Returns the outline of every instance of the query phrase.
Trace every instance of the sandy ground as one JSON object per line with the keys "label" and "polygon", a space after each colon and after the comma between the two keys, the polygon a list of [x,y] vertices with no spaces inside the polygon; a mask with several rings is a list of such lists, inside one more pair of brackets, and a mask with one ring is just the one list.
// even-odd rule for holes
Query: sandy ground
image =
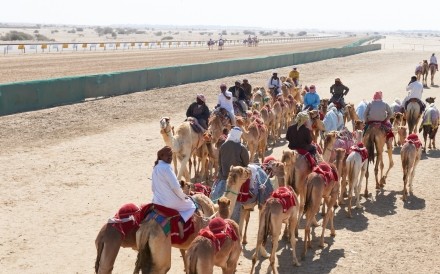
{"label": "sandy ground", "polygon": [[[0,164],[0,191],[2,214],[0,229],[0,268],[2,273],[92,273],[96,254],[94,240],[101,226],[114,214],[121,204],[128,202],[145,203],[151,200],[151,174],[156,152],[164,144],[159,132],[159,117],[168,115],[176,126],[183,120],[186,107],[201,90],[206,94],[209,106],[214,106],[219,83],[225,82],[231,85],[235,79],[248,78],[253,85],[264,85],[271,72],[269,71],[155,90],[38,111],[0,117]],[[335,222],[337,237],[330,238],[328,229],[325,238],[327,245],[322,249],[318,248],[318,238],[313,239],[313,247],[300,267],[292,268],[288,245],[282,240],[278,254],[279,273],[440,273],[437,261],[440,253],[437,247],[440,240],[438,231],[440,198],[435,177],[440,166],[440,151],[428,151],[419,164],[414,184],[414,195],[405,203],[401,202],[402,178],[399,149],[395,149],[393,157],[395,164],[384,190],[376,193],[370,184],[371,199],[362,199],[363,210],[355,210],[353,219],[346,218],[346,210],[339,208],[336,213]],[[322,98],[329,98],[329,87],[337,76],[350,88],[347,100],[357,104],[363,98],[370,99],[376,90],[383,90],[385,101],[390,102],[396,97],[402,98],[406,93],[404,89],[418,62],[431,56],[428,52],[384,50],[342,58],[323,61],[299,66],[303,84],[315,84]],[[249,229],[249,243],[244,250],[236,273],[249,273],[257,228],[257,214],[253,213]],[[121,249],[113,273],[131,273],[137,253],[129,249]],[[171,273],[183,273],[183,264],[178,251],[174,249]],[[283,141],[268,151],[279,158],[286,145]],[[264,259],[257,267],[257,273],[266,273],[269,263]],[[298,256],[302,250],[304,231],[301,226],[297,249]],[[439,88],[425,89],[424,97],[437,96]],[[280,75],[286,75],[291,68],[279,68]],[[321,231],[319,227],[314,230],[314,235],[319,236]]]}
{"label": "sandy ground", "polygon": [[231,46],[225,46],[225,50],[213,50],[209,51],[207,47],[172,49],[139,49],[98,52],[89,51],[31,54],[21,55],[13,54],[0,56],[0,83],[35,80],[51,78],[113,72],[162,66],[167,66],[192,63],[201,63],[213,61],[247,57],[263,56],[294,52],[310,51],[333,47],[338,48],[356,41],[359,37],[333,38],[326,40],[301,41],[284,44],[262,44],[257,47]]}

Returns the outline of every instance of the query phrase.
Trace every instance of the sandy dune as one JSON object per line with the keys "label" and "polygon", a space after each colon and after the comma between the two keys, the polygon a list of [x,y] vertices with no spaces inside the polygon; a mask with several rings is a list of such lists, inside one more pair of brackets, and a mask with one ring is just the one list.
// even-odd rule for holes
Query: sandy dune
{"label": "sandy dune", "polygon": [[[0,163],[0,192],[3,222],[0,226],[0,268],[2,273],[92,273],[95,257],[94,240],[99,229],[116,211],[125,202],[144,203],[151,199],[150,177],[156,152],[163,144],[159,131],[159,117],[169,115],[176,126],[183,120],[186,107],[194,98],[196,93],[202,92],[207,96],[209,107],[215,104],[219,83],[226,82],[229,86],[236,79],[248,78],[254,86],[264,85],[271,71],[257,73],[156,90],[38,111],[0,117]],[[414,185],[414,194],[405,205],[400,199],[403,186],[399,149],[394,149],[394,165],[384,191],[375,192],[370,179],[370,200],[362,199],[363,210],[355,210],[353,219],[346,218],[345,207],[337,210],[335,220],[337,237],[333,238],[326,234],[326,248],[317,249],[318,239],[314,237],[313,246],[301,267],[292,268],[288,244],[282,240],[278,253],[279,273],[440,273],[437,261],[440,253],[437,247],[440,237],[437,230],[440,204],[436,175],[440,166],[440,151],[428,151],[419,164]],[[429,57],[431,53],[418,51],[394,51],[389,49],[342,58],[323,61],[299,66],[301,80],[306,84],[315,84],[322,98],[329,98],[329,87],[337,76],[351,89],[346,100],[357,104],[362,98],[371,99],[375,90],[383,90],[386,102],[405,95],[404,89],[418,62]],[[249,243],[244,250],[237,273],[249,273],[257,228],[257,214],[253,212],[249,229]],[[129,273],[133,270],[136,252],[121,248],[113,273]],[[171,273],[183,273],[183,265],[178,251],[174,249]],[[268,152],[278,157],[287,146],[282,142]],[[439,88],[425,89],[424,97],[437,96]],[[302,250],[304,232],[301,227],[297,248],[298,255]],[[268,261],[264,260],[257,267],[257,273],[266,273]],[[286,75],[291,68],[279,68],[280,75]],[[314,235],[320,235],[321,228],[314,229]]]}

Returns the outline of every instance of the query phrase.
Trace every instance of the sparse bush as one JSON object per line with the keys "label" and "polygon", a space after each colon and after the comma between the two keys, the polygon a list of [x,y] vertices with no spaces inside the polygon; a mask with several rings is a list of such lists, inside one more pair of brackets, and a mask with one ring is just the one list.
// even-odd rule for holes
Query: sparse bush
{"label": "sparse bush", "polygon": [[180,32],[175,32],[174,35],[178,35],[179,33]]}
{"label": "sparse bush", "polygon": [[157,31],[159,32],[155,32],[154,35],[158,36],[162,36],[163,32],[162,34],[162,31]]}
{"label": "sparse bush", "polygon": [[255,32],[253,31],[248,30],[244,30],[243,33],[243,34],[248,35],[255,35]]}
{"label": "sparse bush", "polygon": [[35,37],[36,40],[39,41],[49,41],[51,40],[47,37],[41,34],[36,34]]}
{"label": "sparse bush", "polygon": [[60,32],[57,30],[52,30],[51,33],[52,34]]}
{"label": "sparse bush", "polygon": [[305,31],[301,31],[299,32],[298,32],[297,36],[303,36],[307,35],[307,32]]}
{"label": "sparse bush", "polygon": [[25,40],[33,40],[34,37],[32,35],[22,32],[14,31],[10,31],[10,32],[5,34],[5,35],[0,37],[0,40],[7,41],[15,41],[20,40],[18,41]]}
{"label": "sparse bush", "polygon": [[222,30],[221,34],[223,35],[227,35],[227,31],[226,30]]}
{"label": "sparse bush", "polygon": [[95,30],[98,34],[100,36],[108,34],[112,34],[113,33],[113,29],[109,27],[103,27],[105,28],[99,27],[97,28],[95,28]]}
{"label": "sparse bush", "polygon": [[285,32],[280,32],[280,34],[279,32],[280,36],[285,36]]}
{"label": "sparse bush", "polygon": [[37,34],[40,32],[38,30],[34,30],[34,33]]}
{"label": "sparse bush", "polygon": [[146,34],[146,31],[136,31],[135,34]]}
{"label": "sparse bush", "polygon": [[173,40],[174,39],[173,36],[166,36],[161,39],[162,41],[165,40]]}
{"label": "sparse bush", "polygon": [[117,33],[116,32],[112,32],[111,34],[112,38],[116,38],[117,37]]}
{"label": "sparse bush", "polygon": [[67,31],[67,33],[76,33],[76,30],[74,29],[70,29],[72,30]]}
{"label": "sparse bush", "polygon": [[76,31],[81,32],[83,32],[84,29],[82,28],[76,28]]}

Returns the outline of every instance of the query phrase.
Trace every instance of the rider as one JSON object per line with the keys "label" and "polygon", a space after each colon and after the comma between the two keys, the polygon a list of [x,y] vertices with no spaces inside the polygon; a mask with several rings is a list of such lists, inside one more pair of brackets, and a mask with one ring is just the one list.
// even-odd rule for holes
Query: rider
{"label": "rider", "polygon": [[157,152],[157,159],[155,162],[152,174],[152,190],[153,196],[152,203],[164,206],[178,211],[185,223],[192,216],[196,208],[195,203],[184,194],[173,170],[171,164],[173,152],[169,146],[166,146]]}
{"label": "rider", "polygon": [[438,66],[437,59],[435,55],[435,54],[434,52],[430,58],[430,65],[433,64],[435,65],[437,72],[438,70]]}
{"label": "rider", "polygon": [[192,103],[188,108],[186,114],[187,117],[191,117],[195,118],[202,129],[202,131],[204,131],[208,128],[208,124],[207,124],[210,114],[209,108],[207,107],[206,102],[205,96],[202,94],[198,94],[196,98],[196,102]]}
{"label": "rider", "polygon": [[226,189],[226,181],[228,177],[231,166],[238,166],[247,167],[249,163],[249,153],[245,146],[241,143],[241,139],[242,131],[239,127],[233,127],[229,133],[227,139],[221,146],[219,150],[218,163],[219,161],[218,181],[213,185],[211,195],[211,200],[215,201],[225,193]]}
{"label": "rider", "polygon": [[420,112],[421,114],[424,110],[426,106],[423,102],[422,99],[423,88],[423,84],[418,81],[416,76],[412,76],[410,81],[406,89],[408,91],[408,96],[403,100],[402,105],[406,111],[407,106],[410,101],[410,99],[416,99],[420,106]]}
{"label": "rider", "polygon": [[251,106],[252,96],[252,85],[250,85],[247,79],[243,79],[243,81],[241,85],[244,91],[246,99],[246,103],[247,102],[249,107]]}
{"label": "rider", "polygon": [[281,87],[282,83],[280,79],[279,80],[277,71],[273,71],[273,74],[271,78],[269,79],[268,84],[267,83],[269,89],[273,89],[275,99],[281,92]]}
{"label": "rider", "polygon": [[315,85],[311,85],[309,88],[309,92],[305,94],[304,99],[304,106],[303,110],[309,110],[318,109],[318,107],[320,103],[320,98],[316,91]]}
{"label": "rider", "polygon": [[342,105],[338,102],[334,103],[336,104],[331,104],[330,103],[328,112],[325,115],[323,121],[326,131],[326,132],[333,131],[337,131],[341,130],[344,126],[344,122],[343,115],[340,110]]}
{"label": "rider", "polygon": [[289,143],[288,146],[290,150],[299,149],[303,149],[309,152],[310,154],[315,155],[316,153],[316,147],[312,143],[312,137],[311,132],[307,123],[310,123],[310,118],[308,112],[304,111],[298,113],[292,126],[288,127],[286,135],[286,139]]}
{"label": "rider", "polygon": [[236,126],[236,122],[234,112],[233,106],[232,93],[228,91],[227,92],[227,87],[224,83],[220,85],[220,88],[221,92],[218,96],[218,102],[217,106],[226,110],[231,121],[231,126]]}
{"label": "rider", "polygon": [[342,84],[340,78],[336,78],[335,80],[335,84],[333,84],[330,88],[330,92],[332,95],[330,102],[334,102],[333,103],[338,101],[341,103],[342,107],[346,107],[345,106],[344,96],[349,92],[349,88]]}
{"label": "rider", "polygon": [[401,102],[397,97],[392,104],[391,103],[390,107],[393,113],[394,114],[398,112],[403,113],[404,111],[402,109],[402,104]]}
{"label": "rider", "polygon": [[423,70],[422,63],[420,63],[416,66],[415,73],[416,75],[420,73],[422,73]]}
{"label": "rider", "polygon": [[236,82],[235,80],[235,85],[230,87],[227,91],[231,92],[234,99],[232,100],[237,101],[238,101],[242,113],[246,113],[247,109],[246,97],[244,89],[241,86],[241,84],[239,80],[237,80]]}
{"label": "rider", "polygon": [[293,66],[293,70],[289,72],[289,79],[290,77],[293,81],[296,87],[297,85],[298,87],[299,81],[299,71],[298,71],[296,66]]}
{"label": "rider", "polygon": [[369,123],[376,122],[381,122],[387,129],[391,130],[391,124],[388,120],[392,117],[393,113],[389,105],[382,100],[382,91],[376,91],[373,97],[373,101],[368,104],[364,114],[364,119],[366,126],[364,130],[368,128]]}
{"label": "rider", "polygon": [[360,120],[364,122],[364,115],[366,108],[368,104],[368,103],[364,98],[358,105],[355,110],[357,115]]}

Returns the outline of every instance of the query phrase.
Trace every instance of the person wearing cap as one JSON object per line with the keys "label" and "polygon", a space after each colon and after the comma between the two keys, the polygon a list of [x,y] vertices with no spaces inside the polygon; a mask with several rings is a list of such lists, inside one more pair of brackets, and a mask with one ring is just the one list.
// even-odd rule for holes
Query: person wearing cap
{"label": "person wearing cap", "polygon": [[412,76],[410,81],[406,89],[408,91],[408,95],[405,98],[402,103],[402,105],[406,111],[407,106],[410,101],[410,99],[416,99],[420,106],[420,113],[421,113],[425,110],[426,106],[424,102],[422,100],[423,88],[423,84],[419,81],[417,81],[417,77],[416,76]]}
{"label": "person wearing cap", "polygon": [[435,65],[437,72],[438,70],[438,65],[437,60],[435,54],[436,53],[432,53],[432,56],[430,58],[430,65],[433,64]]}
{"label": "person wearing cap", "polygon": [[234,86],[229,87],[228,91],[232,93],[233,99],[233,101],[238,101],[242,113],[246,113],[247,109],[246,96],[244,90],[241,86],[241,84],[239,80],[236,80]]}
{"label": "person wearing cap", "polygon": [[252,94],[252,86],[247,79],[243,79],[241,86],[243,88],[246,99],[246,101],[248,104],[248,106],[251,106]]}
{"label": "person wearing cap", "polygon": [[330,92],[332,95],[330,102],[334,102],[333,103],[338,101],[341,103],[342,107],[346,107],[345,106],[344,96],[349,92],[349,88],[342,84],[340,78],[336,78],[335,81],[335,82],[330,88]]}
{"label": "person wearing cap", "polygon": [[165,146],[157,152],[157,159],[154,164],[152,175],[152,190],[153,196],[152,203],[160,205],[177,210],[180,214],[184,222],[188,221],[195,211],[196,207],[194,203],[191,199],[187,199],[187,197],[183,192],[171,165],[173,152],[169,146]]}
{"label": "person wearing cap", "polygon": [[208,122],[210,114],[209,108],[206,104],[206,99],[204,95],[199,93],[196,97],[196,102],[192,103],[188,108],[186,114],[187,118],[192,117],[196,119],[198,123],[198,124],[201,128],[202,132],[205,131],[208,127]]}
{"label": "person wearing cap", "polygon": [[282,83],[278,76],[278,72],[277,71],[273,71],[271,78],[269,80],[267,85],[269,89],[273,90],[273,97],[275,98],[279,95],[277,94],[281,94],[281,89]]}
{"label": "person wearing cap", "polygon": [[215,203],[218,198],[222,196],[226,190],[226,181],[228,177],[231,166],[238,166],[247,167],[249,163],[249,153],[245,146],[241,143],[241,139],[242,131],[239,127],[233,127],[229,133],[227,139],[221,146],[219,150],[218,162],[219,162],[218,180],[214,183],[211,194],[211,198]]}
{"label": "person wearing cap", "polygon": [[318,107],[320,103],[320,98],[316,91],[316,89],[315,85],[311,85],[309,88],[309,92],[306,93],[304,97],[304,110],[309,110],[318,109]]}
{"label": "person wearing cap", "polygon": [[218,102],[217,106],[226,110],[231,121],[231,126],[236,126],[236,121],[234,113],[233,104],[232,94],[231,92],[227,90],[227,86],[224,83],[220,85],[220,89],[221,91],[219,95],[218,96]]}
{"label": "person wearing cap", "polygon": [[298,149],[302,149],[307,151],[313,155],[317,154],[316,153],[316,147],[312,143],[312,137],[311,132],[309,128],[311,123],[309,115],[307,111],[302,111],[304,112],[299,112],[295,118],[293,125],[287,128],[286,139],[289,143],[288,145],[289,149],[293,150]]}
{"label": "person wearing cap", "polygon": [[293,68],[291,72],[290,70],[289,76],[293,81],[296,87],[297,85],[298,87],[299,81],[299,71],[298,71],[296,66],[293,66]]}
{"label": "person wearing cap", "polygon": [[401,101],[397,98],[396,97],[394,101],[390,106],[390,107],[393,113],[394,114],[398,112],[402,113],[404,112],[402,108],[402,104]]}
{"label": "person wearing cap", "polygon": [[384,125],[391,129],[391,125],[388,120],[392,117],[393,113],[389,105],[385,102],[383,102],[382,97],[382,92],[380,91],[376,91],[373,97],[373,101],[368,104],[364,114],[364,120],[366,125],[365,130],[366,130],[369,124],[369,123],[376,122],[380,122]]}

